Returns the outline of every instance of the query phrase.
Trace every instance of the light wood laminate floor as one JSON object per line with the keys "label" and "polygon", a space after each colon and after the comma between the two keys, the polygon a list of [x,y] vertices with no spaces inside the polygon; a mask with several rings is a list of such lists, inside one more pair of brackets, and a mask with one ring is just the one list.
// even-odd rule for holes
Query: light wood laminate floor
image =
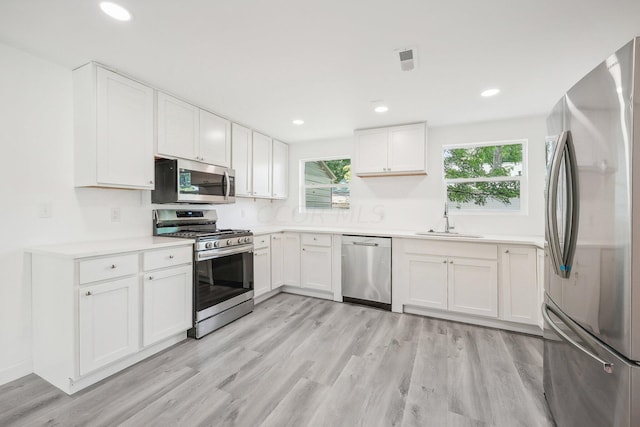
{"label": "light wood laminate floor", "polygon": [[542,392],[542,341],[538,338],[492,329],[409,315],[401,315],[370,308],[286,294],[280,294],[257,306],[253,313],[197,341],[190,339],[72,396],[68,396],[33,374],[0,387],[0,426],[176,426],[377,426],[552,426]]}

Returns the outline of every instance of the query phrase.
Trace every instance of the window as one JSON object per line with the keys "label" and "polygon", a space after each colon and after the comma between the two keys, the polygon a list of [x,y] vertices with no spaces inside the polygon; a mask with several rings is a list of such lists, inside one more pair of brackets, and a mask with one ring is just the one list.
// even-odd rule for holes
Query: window
{"label": "window", "polygon": [[446,202],[450,212],[472,212],[485,211],[520,212],[524,210],[523,201],[523,190],[526,185],[526,173],[524,160],[526,141],[514,141],[469,144],[450,146],[445,146],[443,151],[444,181],[446,186],[447,198]]}
{"label": "window", "polygon": [[349,209],[351,166],[349,158],[342,158],[338,159],[310,160],[301,160],[301,207],[305,209]]}

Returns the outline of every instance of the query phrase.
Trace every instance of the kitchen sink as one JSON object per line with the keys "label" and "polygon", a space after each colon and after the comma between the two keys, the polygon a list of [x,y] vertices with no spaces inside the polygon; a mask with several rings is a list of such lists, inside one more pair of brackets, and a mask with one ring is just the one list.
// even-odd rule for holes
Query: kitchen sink
{"label": "kitchen sink", "polygon": [[480,238],[483,236],[479,235],[470,234],[451,232],[438,232],[431,230],[427,231],[419,231],[415,234],[422,235],[427,235],[440,237],[457,238]]}

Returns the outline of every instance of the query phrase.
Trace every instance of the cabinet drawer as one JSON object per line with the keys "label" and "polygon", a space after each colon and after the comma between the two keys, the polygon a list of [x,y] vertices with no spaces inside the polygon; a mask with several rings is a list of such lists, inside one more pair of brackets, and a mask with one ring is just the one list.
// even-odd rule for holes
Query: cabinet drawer
{"label": "cabinet drawer", "polygon": [[112,256],[82,261],[79,262],[79,283],[82,284],[134,274],[138,273],[138,253],[124,255]]}
{"label": "cabinet drawer", "polygon": [[302,234],[302,245],[309,245],[318,246],[331,247],[332,237],[330,234]]}
{"label": "cabinet drawer", "polygon": [[269,248],[270,246],[271,235],[261,235],[259,236],[255,236],[254,239],[254,249]]}
{"label": "cabinet drawer", "polygon": [[144,252],[143,257],[143,265],[144,271],[146,271],[183,264],[192,262],[193,258],[193,250],[192,246],[187,246],[183,247],[178,247]]}

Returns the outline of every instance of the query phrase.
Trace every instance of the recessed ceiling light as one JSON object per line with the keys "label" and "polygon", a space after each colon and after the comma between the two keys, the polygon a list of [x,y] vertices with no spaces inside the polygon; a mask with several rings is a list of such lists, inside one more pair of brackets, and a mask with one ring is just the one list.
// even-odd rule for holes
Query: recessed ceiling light
{"label": "recessed ceiling light", "polygon": [[497,95],[500,91],[500,90],[496,88],[492,88],[486,90],[481,93],[481,96],[486,97],[491,97]]}
{"label": "recessed ceiling light", "polygon": [[384,105],[379,105],[375,107],[374,110],[377,113],[384,113],[388,111],[389,110],[388,106]]}
{"label": "recessed ceiling light", "polygon": [[299,119],[296,119],[292,121],[293,124],[299,126],[304,124],[305,122],[303,120]]}
{"label": "recessed ceiling light", "polygon": [[100,7],[103,12],[113,18],[120,21],[128,21],[131,19],[131,15],[128,10],[121,6],[117,4],[110,2],[101,2]]}

